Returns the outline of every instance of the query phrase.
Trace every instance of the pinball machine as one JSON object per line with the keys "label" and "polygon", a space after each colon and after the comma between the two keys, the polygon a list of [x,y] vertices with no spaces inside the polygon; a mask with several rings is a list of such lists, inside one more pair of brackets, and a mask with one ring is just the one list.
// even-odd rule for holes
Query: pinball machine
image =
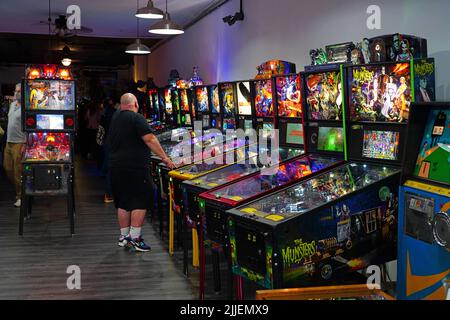
{"label": "pinball machine", "polygon": [[252,98],[253,96],[252,102],[254,114],[254,127],[257,132],[265,131],[267,135],[271,133],[275,127],[275,110],[273,98],[273,85],[272,78],[266,78],[268,79],[251,80],[251,90],[253,91]]}
{"label": "pinball machine", "polygon": [[[321,115],[313,114],[315,106],[309,98],[315,93],[306,86],[306,82],[311,74],[315,77],[315,73],[304,73],[296,81],[301,81],[301,87],[303,92],[301,101],[306,121],[301,117],[282,117],[279,121],[285,129],[280,129],[280,145],[285,148],[294,147],[304,144],[305,154],[282,163],[272,170],[254,173],[243,178],[205,192],[200,195],[200,211],[204,218],[206,226],[206,237],[216,246],[222,247],[231,271],[231,258],[229,254],[229,241],[227,220],[228,216],[227,210],[239,206],[275,191],[336,166],[342,163],[344,159],[344,126],[341,110],[342,104],[337,105],[335,100],[324,102],[323,106],[338,109],[340,116],[325,120],[317,120]],[[321,87],[321,94],[325,95],[337,91],[337,87],[343,80],[343,71],[333,70],[319,74],[325,79],[334,79],[333,86]],[[293,129],[287,130],[290,123]],[[275,101],[280,101],[279,97],[275,97]],[[292,77],[292,75],[284,75],[283,77]],[[213,271],[218,274],[217,270]]]}
{"label": "pinball machine", "polygon": [[[186,166],[200,161],[204,159],[212,158],[224,153],[228,152],[245,145],[245,140],[238,139],[236,135],[228,135],[224,140],[220,132],[208,131],[203,132],[190,131],[190,137],[186,136],[179,142],[173,144],[168,147],[166,152],[177,165],[178,169],[182,169]],[[165,206],[167,217],[170,217],[170,206],[168,202],[170,197],[171,191],[170,185],[171,179],[169,175],[170,169],[156,157],[152,157],[152,162],[155,168],[157,182],[159,187],[159,202],[168,204]],[[177,196],[181,197],[180,185],[176,184],[175,192]],[[178,245],[181,245],[181,238],[178,238]],[[162,224],[160,232],[162,237]],[[177,231],[179,223],[177,219]],[[179,218],[180,214],[175,217]],[[169,224],[166,226],[169,228]],[[168,234],[170,233],[168,228]]]}
{"label": "pinball machine", "polygon": [[[201,261],[204,253],[203,246],[203,231],[201,227],[203,224],[200,220],[201,215],[199,211],[198,202],[198,195],[201,193],[228,183],[260,171],[265,166],[260,163],[258,156],[249,159],[249,163],[243,164],[235,164],[231,166],[227,166],[214,172],[205,175],[193,180],[188,180],[182,183],[184,210],[187,224],[196,228],[199,234],[200,256]],[[303,126],[301,122],[301,111],[302,104],[298,103],[294,105],[293,97],[289,94],[289,99],[283,100],[283,106],[295,108],[301,108],[297,113],[291,112],[289,120],[285,120],[284,123],[291,123],[285,127],[289,132],[282,140],[281,145],[278,149],[278,159],[272,164],[287,161],[304,153]],[[232,83],[236,92],[236,99],[238,107],[238,126],[244,130],[253,128],[255,109],[253,108],[250,81],[237,81]],[[216,281],[215,290],[220,292],[220,281]],[[217,251],[213,250],[213,258],[218,262]],[[299,75],[293,78],[297,80],[296,85],[300,85]],[[185,248],[185,261],[187,260],[187,251]],[[185,274],[187,272],[187,266],[185,262]],[[302,98],[300,93],[297,98]],[[293,95],[298,93],[293,91]],[[292,100],[293,104],[289,104]],[[296,122],[300,122],[298,126]]]}
{"label": "pinball machine", "polygon": [[169,130],[172,128],[165,123],[165,113],[163,109],[160,104],[160,90],[157,88],[153,88],[148,90],[148,102],[146,108],[144,111],[144,116],[155,134],[160,134]]}
{"label": "pinball machine", "polygon": [[181,127],[188,127],[192,128],[194,124],[195,119],[195,110],[193,104],[193,93],[192,89],[188,88],[178,88],[179,100],[179,122]]}
{"label": "pinball machine", "polygon": [[[182,184],[184,181],[196,179],[201,176],[218,170],[221,168],[231,165],[229,160],[239,163],[246,163],[248,158],[251,158],[257,155],[257,149],[247,145],[246,140],[237,139],[231,142],[239,147],[232,148],[227,152],[218,152],[218,155],[198,161],[188,165],[169,172],[169,204],[170,208],[169,233],[169,252],[172,256],[174,245],[174,219],[175,213],[178,218],[178,231],[180,240],[186,221],[183,217],[184,203],[182,195]],[[198,245],[194,245],[194,265],[198,266],[198,249]],[[184,241],[182,246],[186,247],[187,245]],[[196,237],[196,233],[193,229],[194,237]],[[192,240],[197,244],[197,240]]]}
{"label": "pinball machine", "polygon": [[222,130],[224,133],[228,129],[237,129],[237,108],[235,92],[235,86],[233,82],[218,83],[219,102],[221,114],[222,124]]}
{"label": "pinball machine", "polygon": [[194,104],[196,117],[196,121],[201,121],[202,125],[202,128],[207,130],[211,128],[211,105],[210,96],[209,92],[211,91],[213,86],[201,85],[203,86],[197,86],[192,89],[194,93]]}
{"label": "pinball machine", "polygon": [[[403,102],[408,108],[414,97],[413,69],[410,62],[346,66],[347,98],[343,100],[342,116],[345,120],[344,127],[348,143],[344,143],[348,162],[302,182],[229,211],[230,218],[228,222],[233,274],[269,289],[325,285],[341,274],[354,272],[371,265],[380,264],[395,260],[397,240],[396,236],[398,203],[398,191],[401,170],[400,166],[404,150],[407,118],[408,114],[405,106],[400,114]],[[322,130],[317,131],[317,148],[324,150],[334,149],[339,134],[329,129]],[[341,112],[330,110],[323,114],[320,100],[315,109],[315,119],[335,117]],[[395,86],[400,94],[387,105],[387,96]],[[242,288],[237,288],[237,297],[242,299]],[[361,85],[374,90],[361,90]],[[308,88],[316,84],[312,82],[307,84]]]}
{"label": "pinball machine", "polygon": [[421,103],[411,105],[406,145],[408,152],[403,159],[402,185],[400,189],[398,235],[399,236],[397,274],[397,298],[404,300],[445,300],[450,298],[450,162],[450,103]]}
{"label": "pinball machine", "polygon": [[160,99],[160,106],[162,110],[163,114],[164,121],[167,126],[174,128],[179,127],[178,118],[178,108],[179,104],[178,99],[178,92],[175,99],[173,96],[175,95],[176,89],[171,87],[167,87],[162,89],[162,93]]}
{"label": "pinball machine", "polygon": [[250,86],[250,81],[238,81],[234,83],[236,92],[236,97],[238,112],[238,127],[246,131],[254,128],[254,114],[251,101],[252,101],[252,98]]}
{"label": "pinball machine", "polygon": [[148,98],[147,108],[144,113],[144,117],[148,120],[155,121],[162,121],[161,112],[160,113],[159,102],[159,90],[156,88],[152,88],[148,90],[147,94],[148,94],[147,98]]}
{"label": "pinball machine", "polygon": [[211,109],[211,120],[210,127],[213,129],[223,130],[222,121],[222,116],[220,104],[219,91],[219,86],[217,85],[213,85],[209,88],[208,95],[209,93],[209,98]]}
{"label": "pinball machine", "polygon": [[74,159],[73,136],[76,130],[76,84],[70,69],[48,64],[46,65],[36,65],[27,67],[25,77],[22,82],[22,110],[23,128],[27,138],[24,155],[22,161],[23,166],[22,177],[22,203],[19,221],[19,234],[23,235],[24,218],[31,215],[33,198],[42,196],[49,197],[65,197],[67,202],[67,211],[70,221],[70,233],[74,235],[74,215],[75,209],[73,185],[74,167]]}

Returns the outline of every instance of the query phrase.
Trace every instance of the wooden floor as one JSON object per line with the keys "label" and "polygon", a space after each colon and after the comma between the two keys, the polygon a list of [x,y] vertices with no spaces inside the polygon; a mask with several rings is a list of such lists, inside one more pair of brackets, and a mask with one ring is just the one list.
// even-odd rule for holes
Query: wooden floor
{"label": "wooden floor", "polygon": [[[143,230],[143,236],[152,247],[152,251],[146,254],[129,252],[117,246],[118,229],[113,204],[103,204],[104,178],[99,177],[94,164],[79,160],[77,164],[76,193],[77,214],[76,219],[76,233],[72,238],[69,233],[69,222],[66,215],[64,202],[60,199],[39,199],[35,201],[31,220],[25,222],[23,237],[18,236],[18,220],[19,210],[13,207],[14,193],[11,185],[6,181],[4,173],[0,173],[0,299],[197,299],[197,287],[198,275],[194,271],[189,279],[183,276],[181,254],[180,250],[173,258],[168,255],[165,242],[160,240],[155,223],[146,220]],[[66,272],[69,265],[78,265],[81,270],[81,290],[68,290],[66,283],[69,276]],[[213,294],[208,294],[207,298],[222,298]]]}
{"label": "wooden floor", "polygon": [[[151,245],[153,251],[146,253],[128,252],[116,245],[119,233],[113,204],[103,204],[104,178],[100,177],[95,164],[79,159],[76,163],[76,175],[75,188],[77,212],[74,237],[70,236],[69,222],[65,209],[65,203],[62,199],[48,198],[35,199],[31,220],[25,222],[23,237],[18,236],[18,223],[19,209],[13,208],[14,194],[12,185],[6,181],[4,173],[0,171],[0,299],[147,299],[170,300],[190,300],[198,298],[198,271],[191,267],[189,277],[185,277],[182,271],[182,252],[180,247],[172,257],[168,255],[167,234],[162,241],[159,235],[159,223],[148,217],[143,228],[143,235],[147,243]],[[222,257],[222,292],[215,294],[213,288],[211,258],[207,249],[206,287],[205,299],[227,299],[226,267]],[[81,272],[81,290],[68,290],[67,285],[67,268],[72,265],[80,266]],[[246,299],[254,299],[257,287],[247,282],[244,287]],[[351,284],[364,282],[351,276]]]}

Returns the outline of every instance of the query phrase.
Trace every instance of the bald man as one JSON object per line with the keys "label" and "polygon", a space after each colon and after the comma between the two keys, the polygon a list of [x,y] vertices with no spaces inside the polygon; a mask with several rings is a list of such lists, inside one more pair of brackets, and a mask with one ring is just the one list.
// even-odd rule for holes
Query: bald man
{"label": "bald man", "polygon": [[151,151],[161,158],[164,163],[170,168],[175,168],[174,163],[169,159],[143,116],[138,113],[139,105],[135,96],[128,92],[121,97],[120,108],[113,116],[108,135],[108,142],[110,146],[110,170],[112,191],[117,213],[120,229],[119,246],[136,251],[143,252],[149,251],[150,247],[145,243],[141,235],[141,230],[147,210],[150,209],[152,196],[151,189],[150,164]]}

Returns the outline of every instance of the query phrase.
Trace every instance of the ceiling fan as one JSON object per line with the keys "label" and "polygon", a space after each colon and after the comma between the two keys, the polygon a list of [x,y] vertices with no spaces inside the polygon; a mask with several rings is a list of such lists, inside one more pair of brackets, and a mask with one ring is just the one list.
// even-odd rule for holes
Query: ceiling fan
{"label": "ceiling fan", "polygon": [[52,21],[51,4],[51,0],[49,0],[48,5],[48,17],[47,21],[40,21],[38,25],[47,25],[49,29],[49,34],[52,33],[57,36],[63,38],[67,38],[72,37],[78,34],[83,34],[92,33],[93,29],[83,26],[79,29],[70,30],[67,26],[67,18],[66,14],[58,14],[56,18]]}

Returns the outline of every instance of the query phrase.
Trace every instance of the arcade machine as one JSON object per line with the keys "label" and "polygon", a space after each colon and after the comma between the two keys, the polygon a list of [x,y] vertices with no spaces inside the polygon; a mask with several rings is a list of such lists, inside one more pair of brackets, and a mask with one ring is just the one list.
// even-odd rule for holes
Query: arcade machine
{"label": "arcade machine", "polygon": [[192,93],[193,93],[191,89],[182,87],[178,89],[179,97],[180,116],[179,118],[181,127],[191,127],[192,129],[195,119],[195,114],[193,106],[193,100]]}
{"label": "arcade machine", "polygon": [[67,212],[70,219],[70,232],[74,235],[74,214],[75,208],[73,186],[74,162],[73,135],[76,129],[75,119],[76,107],[76,86],[70,69],[49,64],[27,67],[25,78],[22,83],[22,109],[23,129],[26,133],[27,139],[23,158],[22,187],[22,203],[19,221],[19,235],[23,235],[23,225],[25,216],[30,216],[32,209],[32,198],[41,196],[50,197],[65,197],[67,201]]}
{"label": "arcade machine", "polygon": [[[178,231],[179,239],[180,241],[183,230],[182,226],[184,222],[182,217],[184,204],[182,198],[182,190],[181,185],[183,181],[195,179],[201,176],[217,170],[221,168],[229,165],[229,157],[232,157],[232,160],[238,163],[245,163],[246,159],[250,158],[258,154],[250,146],[248,146],[245,139],[237,139],[231,141],[232,145],[237,147],[230,148],[227,153],[218,151],[218,155],[198,161],[169,172],[169,208],[170,212],[169,221],[169,253],[173,256],[174,238],[174,215],[176,212],[178,219]],[[196,261],[195,266],[199,265]],[[195,257],[195,261],[199,260]],[[193,252],[196,254],[199,252]]]}
{"label": "arcade machine", "polygon": [[275,126],[279,131],[280,137],[283,137],[281,145],[294,148],[304,145],[304,121],[302,104],[302,78],[301,74],[291,74],[287,75],[280,75],[272,77],[275,88],[273,96],[274,97],[275,113],[277,114]]}
{"label": "arcade machine", "polygon": [[252,101],[251,91],[250,86],[250,81],[235,81],[236,98],[238,111],[238,127],[245,131],[249,129],[254,129],[254,124],[253,122],[254,118],[254,114],[251,101]]}
{"label": "arcade machine", "polygon": [[177,127],[183,127],[181,120],[180,98],[180,92],[178,88],[176,87],[171,87],[170,90],[170,106],[172,106],[172,111],[174,119],[175,122]]}
{"label": "arcade machine", "polygon": [[202,122],[202,129],[209,129],[211,126],[211,106],[210,95],[209,93],[212,87],[213,86],[197,86],[192,88],[195,97],[194,101],[196,120]]}
{"label": "arcade machine", "polygon": [[253,80],[251,82],[251,87],[253,91],[253,102],[252,100],[253,106],[255,123],[254,121],[254,127],[257,132],[260,132],[260,130],[265,130],[269,134],[273,132],[275,121],[275,111],[273,97],[273,87],[272,78],[267,79]]}
{"label": "arcade machine", "polygon": [[[228,183],[260,171],[268,165],[264,166],[260,161],[258,152],[245,163],[238,163],[224,167],[215,171],[190,180],[186,180],[182,183],[183,205],[183,214],[187,224],[190,228],[195,227],[200,237],[199,241],[200,247],[200,260],[204,262],[203,237],[203,231],[202,226],[205,224],[201,220],[201,216],[198,204],[198,195],[201,193]],[[271,165],[289,160],[299,156],[304,152],[302,148],[303,144],[296,144],[295,148],[283,146],[279,147],[278,152],[279,159]],[[184,245],[185,251],[185,261],[187,261],[187,247]],[[185,263],[185,272],[187,275],[187,263]],[[216,256],[218,252],[213,250],[213,254]],[[257,150],[256,145],[254,150]],[[221,286],[219,284],[216,288]],[[221,291],[219,289],[215,291]]]}
{"label": "arcade machine", "polygon": [[[185,167],[181,165],[178,169],[171,172],[161,166],[160,171],[162,180],[169,181],[169,194],[174,201],[170,200],[169,209],[169,253],[173,254],[174,212],[178,213],[177,218],[178,242],[181,242],[182,225],[184,222],[182,218],[183,211],[181,209],[183,205],[181,184],[183,181],[193,179],[194,175],[188,174],[190,170],[197,170],[198,165],[203,166],[202,160],[215,157],[223,153],[231,153],[232,151],[246,146],[246,141],[245,137],[240,137],[234,134],[230,137],[227,133],[223,148],[220,145],[223,141],[212,141],[212,148],[203,143],[203,153],[202,157],[195,153],[198,149],[189,154],[185,160],[183,156],[177,163],[193,163],[193,169],[189,166]],[[227,83],[222,83],[218,84],[219,102],[223,127],[223,133],[230,129],[236,129],[237,122],[236,115],[236,105],[235,84],[231,82]],[[200,176],[209,172],[213,168],[216,170],[223,166],[223,161],[219,161],[219,163],[212,166],[207,166],[203,169],[196,172],[195,176]],[[217,132],[211,132],[212,138],[216,137]]]}
{"label": "arcade machine", "polygon": [[[347,68],[348,80],[348,108],[347,129],[349,162],[319,175],[253,202],[229,211],[228,229],[231,244],[232,270],[235,275],[254,282],[266,288],[282,288],[326,284],[337,277],[362,269],[370,265],[381,264],[394,260],[396,255],[396,221],[398,201],[397,193],[400,177],[400,160],[403,155],[407,114],[406,108],[402,104],[410,105],[414,95],[410,62],[351,66]],[[330,130],[318,130],[317,139],[320,148],[328,151],[338,136]],[[320,119],[326,116],[333,117],[340,113],[322,106],[323,95],[319,94],[315,117]],[[387,96],[396,85],[396,99],[389,106]],[[242,297],[242,288],[237,289],[238,298]]]}
{"label": "arcade machine", "polygon": [[156,88],[153,88],[148,90],[148,100],[147,109],[144,113],[144,118],[145,116],[147,120],[154,121],[161,121],[161,116],[159,108],[159,97],[158,92],[160,91]]}
{"label": "arcade machine", "polygon": [[226,132],[227,129],[237,129],[237,108],[235,94],[235,86],[233,82],[218,83],[219,91],[219,104],[221,107],[222,129],[223,132]]}
{"label": "arcade machine", "polygon": [[222,121],[222,116],[220,104],[219,93],[219,86],[217,85],[212,85],[209,89],[209,99],[211,107],[211,120],[210,127],[213,129],[217,129],[221,131],[223,130]]}
{"label": "arcade machine", "polygon": [[[261,130],[266,130],[267,134],[271,133],[275,128],[277,120],[277,112],[275,104],[274,95],[276,88],[272,78],[276,75],[282,75],[295,74],[296,71],[295,64],[279,60],[270,60],[257,67],[258,73],[255,78],[255,80],[250,81],[250,85],[252,92],[252,106],[254,113],[254,122],[253,126],[258,132]],[[301,94],[298,98],[301,99]]]}
{"label": "arcade machine", "polygon": [[[294,129],[288,130],[288,124],[295,124],[295,119],[279,119],[285,123],[286,130],[281,129],[280,146],[297,146],[303,143],[303,128],[306,128],[305,150],[306,154],[297,158],[284,162],[272,173],[260,172],[253,174],[229,184],[211,190],[200,195],[200,208],[205,220],[207,237],[215,244],[223,247],[226,255],[229,251],[229,243],[227,227],[228,210],[236,207],[309,177],[341,164],[344,159],[344,136],[342,111],[342,103],[336,103],[336,98],[322,101],[322,110],[337,110],[334,118],[322,120],[326,116],[317,111],[312,99],[315,95],[328,96],[338,91],[337,87],[341,84],[343,71],[332,71],[318,73],[304,73],[304,79],[311,81],[311,78],[320,77],[320,83],[326,81],[327,85],[312,87],[303,86],[304,90],[303,101],[308,121],[304,126],[297,126],[293,125]],[[228,254],[229,271],[231,269],[231,259]],[[299,124],[303,123],[302,118],[297,118]],[[295,135],[292,130],[302,130]],[[300,81],[305,82],[301,76]]]}
{"label": "arcade machine", "polygon": [[148,101],[147,108],[144,113],[144,117],[145,116],[150,126],[155,133],[156,134],[160,134],[165,132],[171,129],[170,127],[166,125],[165,120],[165,113],[160,106],[160,100],[159,93],[160,89],[154,88],[153,89],[149,89],[148,94]]}
{"label": "arcade machine", "polygon": [[163,112],[163,117],[165,122],[167,126],[174,128],[179,127],[177,119],[178,117],[177,112],[177,108],[178,104],[174,105],[173,100],[178,101],[178,97],[177,99],[173,99],[172,95],[175,90],[171,87],[167,87],[162,90],[161,104],[161,108]]}
{"label": "arcade machine", "polygon": [[[195,163],[194,159],[209,158],[218,155],[216,151],[226,152],[243,146],[242,141],[236,141],[236,137],[227,137],[228,140],[224,143],[215,138],[218,133],[210,132],[197,133],[191,141],[191,152],[181,157],[179,153],[183,153],[184,149],[181,145],[177,148],[171,151],[171,157],[178,157],[178,165],[180,169],[186,164]],[[230,129],[234,128],[236,121],[234,117],[235,113],[235,107],[234,90],[229,90],[225,93],[219,93],[221,85],[212,85],[209,91],[211,106],[211,128],[225,131],[222,125],[228,123]],[[162,163],[157,163],[157,170],[160,189],[161,201],[167,200],[170,191],[169,184],[170,180],[169,174],[170,170]],[[227,101],[228,105],[226,114],[222,103]],[[225,84],[222,86],[226,89],[233,87]],[[179,102],[178,98],[170,100]],[[172,89],[171,93],[179,92]],[[202,154],[195,154],[200,150]],[[168,100],[166,97],[166,107]],[[177,106],[173,106],[174,111]],[[224,117],[227,119],[224,123]],[[177,82],[181,85],[183,83]],[[220,96],[224,97],[222,100]]]}
{"label": "arcade machine", "polygon": [[411,300],[449,300],[450,276],[450,103],[418,103],[411,106],[406,143],[408,154],[404,156],[402,182],[400,189],[398,236],[399,234],[397,274],[397,298]]}

